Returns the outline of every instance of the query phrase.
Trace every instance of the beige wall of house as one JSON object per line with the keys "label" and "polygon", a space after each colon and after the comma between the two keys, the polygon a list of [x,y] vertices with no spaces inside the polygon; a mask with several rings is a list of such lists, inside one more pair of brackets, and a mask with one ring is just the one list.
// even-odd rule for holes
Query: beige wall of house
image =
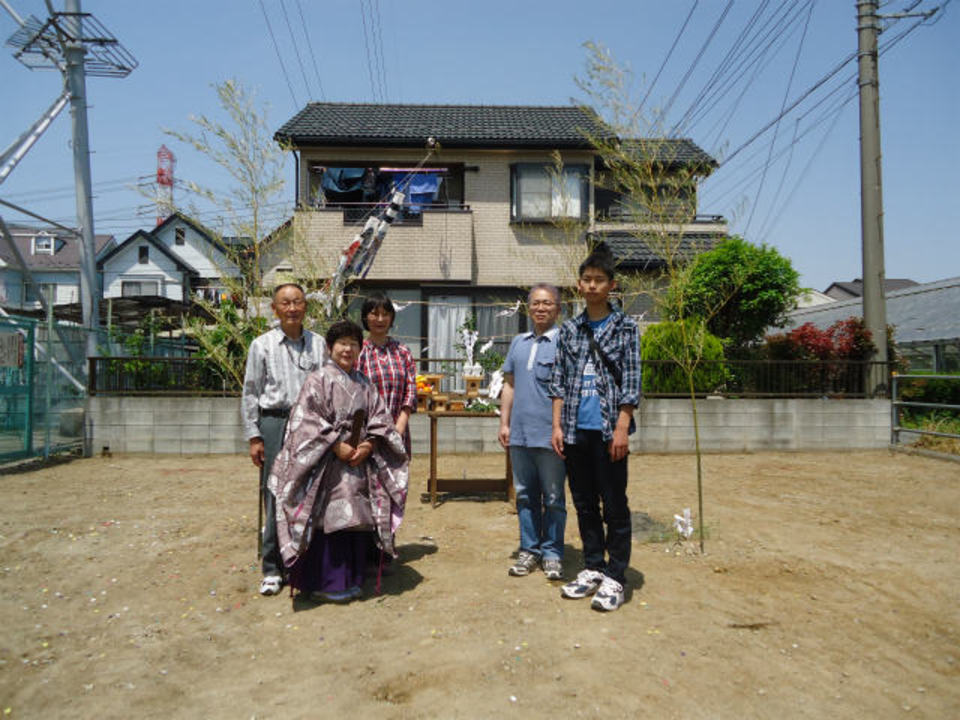
{"label": "beige wall of house", "polygon": [[[502,150],[474,151],[443,150],[426,162],[428,166],[458,163],[477,168],[464,173],[464,201],[469,210],[424,211],[422,227],[401,225],[391,228],[367,279],[385,281],[451,282],[487,286],[528,286],[541,281],[569,285],[583,254],[583,237],[569,237],[552,225],[526,225],[510,224],[510,166],[515,163],[552,163],[551,153],[544,151],[520,151]],[[289,261],[295,275],[302,275],[301,268],[310,268],[312,276],[327,277],[334,271],[340,253],[359,229],[355,224],[344,225],[341,210],[321,209],[297,211]],[[308,187],[308,169],[312,163],[352,161],[358,164],[417,163],[423,158],[423,150],[336,149],[325,151],[303,151],[300,163],[300,188]],[[562,153],[564,165],[585,164],[592,168],[593,155],[587,151]],[[281,260],[271,267],[283,271],[288,265]],[[592,197],[588,217],[593,215]]]}

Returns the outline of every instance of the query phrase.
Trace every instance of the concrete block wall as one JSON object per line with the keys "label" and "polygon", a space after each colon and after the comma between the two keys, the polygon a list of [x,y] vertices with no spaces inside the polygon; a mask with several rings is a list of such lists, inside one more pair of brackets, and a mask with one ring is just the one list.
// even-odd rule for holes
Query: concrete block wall
{"label": "concrete block wall", "polygon": [[218,454],[247,453],[248,443],[243,439],[239,411],[239,398],[184,398],[95,396],[88,399],[86,419],[87,437],[91,451],[97,455],[106,446],[111,452],[126,453],[138,452],[162,454]]}
{"label": "concrete block wall", "polygon": [[[754,399],[697,401],[702,450],[709,452],[720,452],[873,449],[888,447],[890,436],[890,405],[888,400]],[[246,453],[239,413],[239,398],[175,398],[94,396],[88,400],[85,425],[91,451],[98,454],[105,445],[113,452],[193,454]],[[695,449],[690,401],[674,399],[647,399],[637,414],[638,431],[631,438],[631,450],[640,453],[688,453]],[[497,441],[499,418],[442,418],[438,423],[438,451],[445,453],[493,453],[502,451]],[[414,454],[429,453],[429,416],[415,413],[410,422]]]}

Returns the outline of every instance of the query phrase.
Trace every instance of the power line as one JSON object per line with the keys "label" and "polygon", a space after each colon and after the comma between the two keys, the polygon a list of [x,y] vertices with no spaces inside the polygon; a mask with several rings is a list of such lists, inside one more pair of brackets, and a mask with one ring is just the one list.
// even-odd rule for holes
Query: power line
{"label": "power line", "polygon": [[308,101],[312,95],[298,47],[291,23],[290,23],[284,0],[280,0],[280,5],[291,40],[291,44],[293,48],[301,73],[305,87]]}
{"label": "power line", "polygon": [[[814,7],[814,3],[810,3],[810,7],[797,50],[785,90],[781,104],[781,113],[786,105],[802,52],[812,13]],[[779,120],[774,128],[774,133],[770,143],[768,155],[768,161],[765,165],[764,170],[757,188],[754,202],[745,229],[745,233],[748,231],[755,213],[757,205],[765,183],[766,173],[769,166],[769,159],[773,152],[779,130]]]}
{"label": "power line", "polygon": [[360,9],[363,33],[366,55],[366,60],[372,95],[374,102],[379,102],[378,91],[378,87],[374,79],[374,63],[371,59],[370,42],[368,38],[368,34],[366,18],[366,0],[361,0],[360,5]]}
{"label": "power line", "polygon": [[753,15],[744,27],[720,64],[718,65],[713,74],[699,94],[677,124],[678,126],[683,125],[686,119],[692,112],[694,107],[698,105],[723,74],[736,55],[741,45],[765,7],[769,0],[763,0],[757,8]]}
{"label": "power line", "polygon": [[640,115],[647,100],[660,77],[666,65],[673,53],[686,29],[700,0],[695,0],[688,14],[662,63],[639,105],[635,114],[635,118]]}
{"label": "power line", "polygon": [[371,4],[371,20],[374,42],[375,58],[378,64],[379,76],[381,87],[381,98],[385,103],[387,100],[387,86],[383,44],[381,32],[380,9],[379,0],[368,0]]}
{"label": "power line", "polygon": [[301,21],[301,27],[303,31],[310,54],[320,93],[321,100],[326,100],[323,87],[322,80],[318,67],[316,58],[307,28],[307,25],[304,19],[302,8],[300,0],[296,0],[299,14]]}
{"label": "power line", "polygon": [[[785,0],[777,10],[760,26],[755,34],[748,39],[744,51],[739,53],[740,62],[728,72],[728,68],[739,55],[730,53],[722,65],[722,71],[708,85],[704,92],[691,106],[678,125],[684,124],[687,133],[742,80],[752,66],[754,69],[728,114],[728,120],[723,125],[724,130],[740,103],[764,67],[763,60],[777,41],[784,36],[785,28],[792,28],[792,20],[789,16],[790,6],[789,0]],[[758,13],[753,16],[748,24],[749,29],[761,18]],[[786,44],[788,38],[784,38],[774,55]],[[742,34],[738,41],[739,46],[746,34]],[[719,82],[725,73],[727,78]],[[781,11],[786,13],[780,17]],[[800,7],[798,14],[803,11]]]}
{"label": "power line", "polygon": [[667,116],[673,104],[702,57],[711,42],[718,31],[733,4],[733,0],[728,0],[728,2],[707,38],[704,42],[694,60],[681,80],[667,104],[664,108],[662,113],[663,117]]}
{"label": "power line", "polygon": [[268,29],[269,34],[273,43],[278,60],[289,90],[295,108],[299,108],[300,106],[294,93],[293,87],[281,56],[279,48],[270,23],[268,15],[263,4],[262,0],[258,0],[263,15]]}

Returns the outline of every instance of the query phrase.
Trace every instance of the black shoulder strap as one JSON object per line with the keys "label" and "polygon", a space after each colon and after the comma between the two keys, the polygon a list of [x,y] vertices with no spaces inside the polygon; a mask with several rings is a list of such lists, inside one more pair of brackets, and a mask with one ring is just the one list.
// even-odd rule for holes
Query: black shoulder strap
{"label": "black shoulder strap", "polygon": [[591,350],[596,354],[610,373],[618,385],[622,385],[622,373],[619,367],[617,367],[601,349],[596,341],[591,327],[588,320],[584,324]]}

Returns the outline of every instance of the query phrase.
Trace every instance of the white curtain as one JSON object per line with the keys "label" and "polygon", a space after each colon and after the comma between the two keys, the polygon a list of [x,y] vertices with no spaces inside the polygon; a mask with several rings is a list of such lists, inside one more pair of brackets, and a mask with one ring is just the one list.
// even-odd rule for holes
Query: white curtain
{"label": "white curtain", "polygon": [[[453,345],[461,340],[458,336],[458,328],[466,321],[471,299],[465,296],[430,296],[428,307],[428,350],[430,358],[450,359],[459,356]],[[445,378],[443,386],[444,391],[462,392],[464,387],[458,367],[455,376]],[[432,372],[444,372],[441,363],[430,363]]]}

